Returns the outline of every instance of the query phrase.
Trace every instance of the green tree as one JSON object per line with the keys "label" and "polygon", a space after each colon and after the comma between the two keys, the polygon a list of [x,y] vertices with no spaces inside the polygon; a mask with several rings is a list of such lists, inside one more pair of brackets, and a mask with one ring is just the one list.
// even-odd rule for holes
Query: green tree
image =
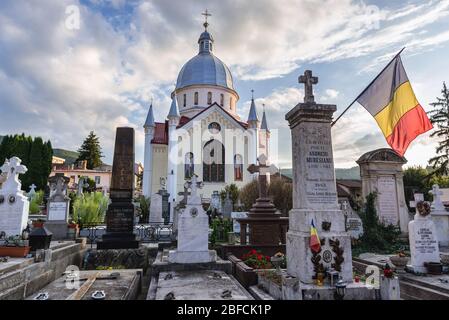
{"label": "green tree", "polygon": [[100,144],[99,139],[92,130],[84,141],[82,145],[78,150],[79,156],[77,161],[87,160],[87,169],[92,169],[101,165],[102,163],[101,157],[103,157]]}
{"label": "green tree", "polygon": [[272,199],[273,203],[278,210],[284,215],[288,215],[288,213],[292,208],[292,193],[293,195],[292,183],[286,181],[281,178],[276,177],[272,177],[270,183],[268,191],[270,196]]}
{"label": "green tree", "polygon": [[47,180],[43,177],[43,148],[44,144],[41,138],[37,136],[34,140],[31,146],[30,155],[30,160],[27,166],[28,170],[27,174],[28,181],[35,184],[39,190],[44,188],[45,184]]}
{"label": "green tree", "polygon": [[236,184],[229,184],[231,185],[227,185],[220,193],[221,199],[223,202],[226,198],[226,195],[229,191],[229,196],[231,200],[234,205],[237,203],[239,196],[239,190]]}
{"label": "green tree", "polygon": [[443,83],[442,96],[437,98],[437,101],[430,104],[434,109],[429,112],[431,124],[436,125],[436,129],[429,137],[438,137],[440,140],[436,149],[436,156],[430,159],[429,164],[434,168],[433,175],[449,175],[449,91],[445,83]]}

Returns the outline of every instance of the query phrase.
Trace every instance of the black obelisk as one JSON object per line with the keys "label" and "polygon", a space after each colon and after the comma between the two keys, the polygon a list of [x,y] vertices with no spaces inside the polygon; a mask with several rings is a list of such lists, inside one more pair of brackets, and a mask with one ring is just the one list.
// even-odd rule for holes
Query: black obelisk
{"label": "black obelisk", "polygon": [[134,159],[135,155],[134,146],[134,129],[126,127],[119,127],[116,132],[116,136],[114,154],[110,194],[111,201],[106,214],[106,221],[107,229],[101,240],[97,242],[97,249],[123,249],[138,248],[139,244],[133,232],[134,222],[134,206],[132,201],[134,186]]}

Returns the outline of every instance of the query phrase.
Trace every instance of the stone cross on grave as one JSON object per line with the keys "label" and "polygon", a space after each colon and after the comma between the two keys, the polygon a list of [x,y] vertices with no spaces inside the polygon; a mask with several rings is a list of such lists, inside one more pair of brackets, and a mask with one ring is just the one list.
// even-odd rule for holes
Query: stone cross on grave
{"label": "stone cross on grave", "polygon": [[33,184],[29,186],[29,190],[30,189],[27,195],[29,199],[31,199],[35,197],[36,193],[36,186],[37,185]]}
{"label": "stone cross on grave", "polygon": [[303,83],[305,87],[305,91],[304,102],[307,103],[314,103],[313,86],[314,85],[318,83],[318,77],[316,77],[312,76],[312,71],[310,70],[306,70],[303,75],[302,75],[298,78],[299,83]]}
{"label": "stone cross on grave", "polygon": [[0,168],[1,172],[6,173],[6,180],[2,187],[4,190],[17,191],[21,190],[21,183],[18,178],[19,174],[23,174],[27,172],[27,167],[21,164],[21,160],[17,157],[13,157],[9,160],[5,159],[4,164]]}
{"label": "stone cross on grave", "polygon": [[190,198],[194,199],[194,198],[198,197],[197,193],[197,189],[200,188],[200,190],[203,186],[204,185],[203,182],[198,182],[197,179],[197,175],[195,174],[193,174],[191,178],[191,181],[187,181],[184,185],[184,186],[186,189],[190,188],[191,190],[190,194]]}
{"label": "stone cross on grave", "polygon": [[258,182],[259,180],[259,197],[262,198],[267,198],[268,196],[268,191],[267,174],[274,174],[278,172],[278,170],[276,166],[272,164],[271,166],[267,166],[267,157],[263,154],[258,157],[259,166],[258,164],[258,166],[254,164],[250,165],[247,170],[252,174],[257,173],[255,172],[259,173]]}
{"label": "stone cross on grave", "polygon": [[437,184],[436,184],[432,186],[432,190],[428,193],[432,194],[433,198],[432,207],[431,205],[432,210],[445,210],[444,204],[443,203],[441,199],[441,196],[443,193]]}

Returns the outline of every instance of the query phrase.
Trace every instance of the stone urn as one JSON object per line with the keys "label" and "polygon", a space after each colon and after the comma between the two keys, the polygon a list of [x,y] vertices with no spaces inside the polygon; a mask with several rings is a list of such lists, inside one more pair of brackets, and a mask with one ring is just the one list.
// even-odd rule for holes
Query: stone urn
{"label": "stone urn", "polygon": [[409,257],[403,256],[391,256],[390,259],[391,263],[395,266],[397,270],[404,270],[409,260]]}

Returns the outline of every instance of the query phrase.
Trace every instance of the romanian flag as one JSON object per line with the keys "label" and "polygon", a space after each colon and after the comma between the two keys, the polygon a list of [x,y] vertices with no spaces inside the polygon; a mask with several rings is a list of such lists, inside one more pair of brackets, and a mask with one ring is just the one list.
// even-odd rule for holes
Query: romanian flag
{"label": "romanian flag", "polygon": [[315,227],[313,219],[312,219],[311,223],[311,227],[310,234],[311,232],[310,239],[310,247],[313,252],[317,253],[319,252],[321,248],[320,239],[319,239],[316,227]]}
{"label": "romanian flag", "polygon": [[404,68],[399,54],[395,57],[379,75],[357,99],[357,102],[361,104],[375,119],[383,133],[388,143],[394,151],[403,156],[411,142],[419,135],[428,131],[433,128],[431,123],[424,110],[417,100],[414,93]]}

